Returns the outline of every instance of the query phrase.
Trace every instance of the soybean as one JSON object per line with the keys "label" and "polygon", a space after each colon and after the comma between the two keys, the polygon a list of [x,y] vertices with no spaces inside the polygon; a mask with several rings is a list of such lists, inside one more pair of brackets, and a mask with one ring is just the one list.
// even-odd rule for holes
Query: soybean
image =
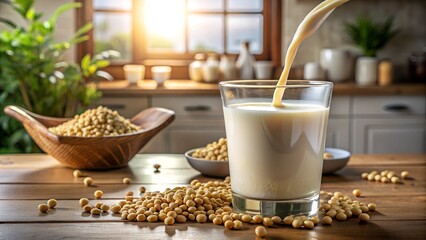
{"label": "soybean", "polygon": [[82,172],[79,170],[74,170],[73,172],[73,176],[76,178],[82,177]]}
{"label": "soybean", "polygon": [[361,222],[365,222],[369,221],[370,217],[368,214],[364,213],[363,213],[358,216],[360,217],[358,217]]}
{"label": "soybean", "polygon": [[164,224],[167,225],[173,225],[175,223],[175,219],[172,217],[166,217],[164,220]]}
{"label": "soybean", "polygon": [[57,203],[57,200],[55,199],[49,199],[47,202],[47,206],[52,209],[56,207]]}
{"label": "soybean", "polygon": [[328,216],[325,216],[324,218],[323,216],[322,223],[326,225],[330,225],[332,222],[332,218]]}
{"label": "soybean", "polygon": [[232,220],[227,220],[226,222],[225,220],[224,227],[228,229],[232,229],[234,225],[234,224]]}
{"label": "soybean", "polygon": [[102,198],[103,194],[103,191],[99,190],[97,190],[94,192],[94,196],[97,200],[98,199]]}
{"label": "soybean", "polygon": [[262,221],[263,225],[269,227],[273,225],[273,221],[270,219],[272,218],[266,217],[262,219],[264,220]]}
{"label": "soybean", "polygon": [[85,206],[89,203],[89,199],[85,198],[81,198],[79,201],[80,206],[83,207]]}
{"label": "soybean", "polygon": [[407,179],[409,176],[410,175],[408,171],[402,171],[401,174],[400,173],[402,179]]}
{"label": "soybean", "polygon": [[90,177],[85,177],[83,181],[85,186],[91,186],[93,183],[93,179]]}
{"label": "soybean", "polygon": [[90,212],[92,215],[100,215],[102,211],[100,209],[96,208],[92,208]]}
{"label": "soybean", "polygon": [[354,189],[352,192],[354,196],[359,197],[361,196],[361,192],[360,189]]}
{"label": "soybean", "polygon": [[126,184],[130,184],[131,183],[131,179],[126,177],[124,178],[123,179],[123,183]]}
{"label": "soybean", "polygon": [[308,220],[307,220],[303,222],[303,226],[304,228],[313,229],[314,227],[314,223],[312,221]]}
{"label": "soybean", "polygon": [[242,229],[243,223],[239,220],[234,220],[233,223],[233,228],[237,230]]}
{"label": "soybean", "polygon": [[257,226],[255,229],[255,233],[257,237],[258,235],[258,237],[262,238],[266,237],[267,233],[267,231],[265,227],[261,226]]}
{"label": "soybean", "polygon": [[38,211],[42,213],[46,213],[49,209],[49,206],[46,204],[39,204],[38,207]]}

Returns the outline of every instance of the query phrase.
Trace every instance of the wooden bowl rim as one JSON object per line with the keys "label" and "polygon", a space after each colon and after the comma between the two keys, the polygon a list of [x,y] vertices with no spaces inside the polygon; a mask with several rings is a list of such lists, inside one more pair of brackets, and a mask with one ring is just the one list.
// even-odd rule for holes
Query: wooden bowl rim
{"label": "wooden bowl rim", "polygon": [[104,141],[98,141],[101,140],[106,140],[110,139],[121,140],[129,140],[129,138],[134,138],[142,135],[147,134],[160,128],[161,129],[170,124],[174,120],[175,116],[175,112],[171,110],[163,108],[157,107],[148,108],[143,110],[131,118],[130,117],[130,122],[136,125],[141,127],[144,123],[136,124],[137,117],[141,114],[149,111],[166,113],[167,117],[160,124],[151,126],[151,127],[142,129],[131,133],[122,134],[115,136],[86,137],[78,136],[68,136],[58,135],[48,130],[47,126],[37,119],[53,120],[62,122],[54,126],[57,126],[63,123],[72,119],[73,118],[59,118],[46,116],[34,113],[28,110],[21,107],[15,106],[7,106],[4,111],[9,115],[15,118],[23,124],[33,125],[32,127],[41,134],[42,134],[52,141],[64,144],[80,145],[87,144],[104,144]]}

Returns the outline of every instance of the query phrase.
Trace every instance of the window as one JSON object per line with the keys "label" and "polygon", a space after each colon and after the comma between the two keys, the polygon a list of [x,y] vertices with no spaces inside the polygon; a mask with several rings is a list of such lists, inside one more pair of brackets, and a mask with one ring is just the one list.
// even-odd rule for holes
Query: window
{"label": "window", "polygon": [[122,54],[121,59],[115,60],[110,72],[116,77],[123,64],[128,63],[141,63],[149,66],[162,64],[182,67],[181,71],[173,72],[177,74],[174,78],[187,78],[185,68],[193,58],[194,54],[198,52],[215,52],[219,54],[238,55],[241,41],[250,41],[250,50],[258,60],[271,60],[279,67],[281,54],[280,48],[281,0],[119,0],[80,0],[83,4],[83,8],[77,10],[79,27],[90,20],[94,23],[94,29],[90,33],[90,40],[79,46],[78,57],[80,58],[86,53],[95,53],[109,49],[117,50]]}

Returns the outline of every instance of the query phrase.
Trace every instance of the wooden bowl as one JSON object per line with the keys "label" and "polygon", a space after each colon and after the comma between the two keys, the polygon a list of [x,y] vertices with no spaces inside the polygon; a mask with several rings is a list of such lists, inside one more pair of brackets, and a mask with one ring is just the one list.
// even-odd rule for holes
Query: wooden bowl
{"label": "wooden bowl", "polygon": [[112,169],[127,166],[129,162],[134,156],[150,139],[167,126],[174,120],[175,114],[173,111],[161,108],[150,108],[143,111],[130,119],[132,123],[141,127],[143,129],[132,133],[115,136],[93,137],[60,136],[56,135],[48,130],[49,127],[56,126],[69,120],[68,118],[55,118],[38,115],[22,108],[15,106],[7,106],[4,110],[6,114],[16,119],[21,122],[28,133],[40,148],[66,166],[73,168],[84,169]]}

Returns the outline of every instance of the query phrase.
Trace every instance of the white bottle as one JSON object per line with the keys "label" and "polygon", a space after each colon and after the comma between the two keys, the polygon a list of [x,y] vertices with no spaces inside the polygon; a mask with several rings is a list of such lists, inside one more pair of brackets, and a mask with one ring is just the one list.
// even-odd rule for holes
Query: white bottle
{"label": "white bottle", "polygon": [[238,70],[240,79],[246,79],[244,80],[250,79],[254,79],[254,66],[255,58],[250,54],[249,49],[249,42],[244,42],[244,40],[241,44],[240,54],[237,59],[236,66]]}
{"label": "white bottle", "polygon": [[219,79],[219,62],[217,58],[217,54],[213,53],[209,54],[208,53],[208,57],[203,67],[203,77],[205,82],[217,82]]}
{"label": "white bottle", "polygon": [[195,61],[194,61],[190,63],[188,71],[189,71],[189,76],[191,80],[200,82],[203,81],[203,67],[205,63],[205,54],[203,53],[196,53],[194,57]]}
{"label": "white bottle", "polygon": [[236,79],[236,69],[234,61],[232,58],[226,55],[222,55],[219,66],[221,77],[222,80],[229,80]]}

